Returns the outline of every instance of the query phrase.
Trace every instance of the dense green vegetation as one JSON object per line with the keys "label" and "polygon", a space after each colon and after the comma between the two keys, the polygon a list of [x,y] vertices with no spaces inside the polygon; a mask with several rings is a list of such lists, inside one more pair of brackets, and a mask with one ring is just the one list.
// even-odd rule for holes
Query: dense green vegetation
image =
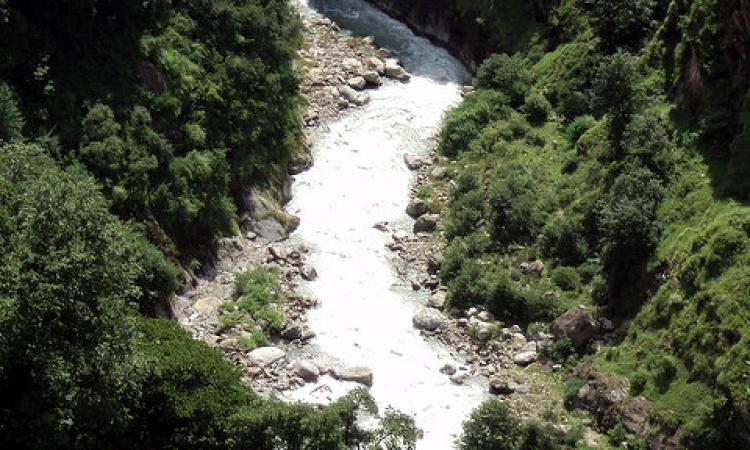
{"label": "dense green vegetation", "polygon": [[[366,431],[356,422],[360,416],[378,412],[367,392],[359,389],[326,408],[258,398],[247,386],[239,369],[172,322],[142,316],[165,308],[177,289],[181,268],[205,256],[214,237],[236,232],[242,187],[253,184],[273,189],[286,173],[289,159],[300,148],[299,95],[292,65],[300,39],[298,18],[284,0],[207,0],[123,2],[100,0],[70,2],[1,0],[0,7],[0,393],[0,445],[4,448],[66,449],[117,448],[182,449],[292,449],[413,448],[417,433],[412,419],[389,409]],[[273,272],[257,271],[237,277],[237,300],[226,313],[243,322],[253,339],[246,347],[264,344],[265,333],[280,328],[282,319],[272,304],[284,301]]]}
{"label": "dense green vegetation", "polygon": [[[440,148],[449,159],[453,182],[444,228],[448,244],[440,272],[449,289],[449,302],[460,307],[482,304],[502,320],[526,324],[551,320],[573,304],[585,303],[623,328],[622,338],[591,357],[604,375],[629,379],[632,395],[644,395],[651,403],[651,434],[679,435],[684,446],[695,448],[741,448],[750,427],[750,272],[747,174],[750,151],[750,68],[747,64],[750,6],[744,1],[691,0],[671,1],[646,0],[616,1],[564,0],[551,4],[543,30],[527,14],[526,19],[535,34],[519,44],[507,45],[499,35],[495,45],[516,54],[490,56],[478,70],[474,93],[446,116]],[[518,2],[495,0],[472,12],[485,23],[500,23]],[[541,275],[522,270],[521,263],[540,259],[546,265]],[[564,359],[571,353],[558,345],[547,351],[551,358]],[[613,443],[624,430],[612,429]],[[516,448],[490,445],[477,448]]]}
{"label": "dense green vegetation", "polygon": [[[175,275],[165,257],[146,240],[138,226],[123,222],[109,212],[110,203],[102,196],[94,179],[79,166],[62,169],[39,145],[15,143],[0,147],[0,377],[0,441],[8,448],[148,448],[159,449],[306,448],[337,449],[366,448],[381,442],[388,448],[412,448],[416,436],[412,418],[387,410],[379,427],[364,431],[355,422],[360,413],[376,413],[375,404],[365,391],[357,391],[325,409],[260,399],[242,382],[240,371],[222,357],[219,352],[198,341],[170,320],[142,318],[137,312],[139,302],[156,295],[157,288],[174,288]],[[239,278],[240,301],[254,302],[258,291],[275,280],[259,271]]]}

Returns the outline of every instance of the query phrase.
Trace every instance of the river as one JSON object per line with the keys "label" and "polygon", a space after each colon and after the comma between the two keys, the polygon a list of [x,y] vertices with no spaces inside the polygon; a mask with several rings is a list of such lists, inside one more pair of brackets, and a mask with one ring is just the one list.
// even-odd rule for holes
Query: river
{"label": "river", "polygon": [[[425,294],[415,293],[399,279],[385,244],[389,235],[373,228],[375,222],[388,221],[395,230],[402,229],[410,232],[413,221],[405,214],[412,174],[404,165],[403,154],[428,154],[444,112],[460,100],[460,87],[471,79],[466,69],[445,50],[414,34],[404,25],[361,0],[296,0],[303,13],[312,7],[355,34],[374,36],[376,45],[389,49],[413,76],[410,83],[387,82],[379,89],[370,91],[372,101],[367,106],[348,112],[311,135],[315,164],[311,170],[296,176],[288,211],[301,217],[301,225],[291,238],[311,248],[308,260],[318,270],[319,278],[302,286],[305,293],[319,299],[321,306],[309,312],[309,325],[318,335],[304,350],[307,357],[342,366],[367,366],[374,371],[374,384],[370,391],[382,409],[389,405],[414,416],[425,436],[418,444],[419,449],[432,450],[451,449],[467,415],[487,397],[487,380],[478,377],[470,379],[462,386],[454,385],[439,369],[448,362],[460,366],[446,347],[435,341],[423,338],[412,326],[412,317],[426,302]],[[339,396],[356,386],[327,377],[288,395],[293,399],[311,402],[322,402]]]}

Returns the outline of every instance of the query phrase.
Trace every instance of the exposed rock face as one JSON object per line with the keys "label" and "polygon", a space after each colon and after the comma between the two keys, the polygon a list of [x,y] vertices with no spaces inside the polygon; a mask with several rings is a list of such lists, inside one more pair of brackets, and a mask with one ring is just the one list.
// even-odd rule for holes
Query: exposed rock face
{"label": "exposed rock face", "polygon": [[269,365],[284,357],[286,352],[276,347],[262,347],[251,351],[248,355],[248,361],[252,364],[259,367],[264,367]]}
{"label": "exposed rock face", "polygon": [[445,322],[445,318],[437,309],[426,308],[418,312],[413,319],[413,323],[416,328],[431,331],[433,331],[440,327]]}
{"label": "exposed rock face", "polygon": [[489,392],[494,395],[509,395],[515,393],[515,385],[505,380],[498,378],[494,378],[490,380],[489,387]]}
{"label": "exposed rock face", "polygon": [[579,305],[570,309],[552,323],[551,328],[552,333],[557,338],[564,336],[569,337],[574,347],[581,348],[585,346],[590,340],[594,336],[596,324],[589,310],[584,305]]}
{"label": "exposed rock face", "polygon": [[639,435],[645,435],[648,430],[648,416],[651,405],[649,401],[642,397],[638,397],[633,399],[623,407],[620,419],[623,426],[628,433]]}
{"label": "exposed rock face", "polygon": [[373,386],[373,371],[369,368],[360,366],[358,367],[353,367],[334,370],[334,377],[346,381],[354,382],[365,385],[369,387]]}

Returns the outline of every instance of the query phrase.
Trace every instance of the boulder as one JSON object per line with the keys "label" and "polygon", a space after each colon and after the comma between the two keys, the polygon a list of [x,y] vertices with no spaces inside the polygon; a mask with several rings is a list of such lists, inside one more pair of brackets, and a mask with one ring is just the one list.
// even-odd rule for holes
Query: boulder
{"label": "boulder", "polygon": [[523,273],[527,275],[532,275],[540,278],[544,270],[545,266],[543,262],[539,260],[536,260],[531,262],[524,262],[520,264],[520,268]]}
{"label": "boulder", "polygon": [[445,364],[444,366],[439,369],[440,373],[451,376],[455,374],[457,370],[456,367],[451,364]]}
{"label": "boulder", "polygon": [[494,317],[491,312],[485,311],[481,311],[476,315],[477,319],[478,319],[485,322],[490,322],[494,321]]}
{"label": "boulder", "polygon": [[378,72],[374,70],[370,70],[363,72],[362,77],[368,85],[378,86],[382,84],[382,81]]}
{"label": "boulder", "polygon": [[422,158],[416,155],[404,154],[404,161],[408,169],[413,170],[417,170],[421,168],[425,164]]}
{"label": "boulder", "polygon": [[536,361],[537,359],[537,351],[522,351],[514,356],[513,361],[517,364],[522,366],[526,366]]}
{"label": "boulder", "polygon": [[271,257],[274,261],[282,260],[286,260],[288,257],[288,253],[286,249],[282,247],[278,246],[268,246],[268,252]]}
{"label": "boulder", "polygon": [[459,373],[461,374],[456,374],[451,376],[450,379],[451,382],[457,385],[461,385],[465,383],[465,382],[469,377],[470,376],[466,373]]}
{"label": "boulder", "polygon": [[282,330],[281,337],[288,340],[302,339],[305,333],[305,328],[303,325],[296,323],[292,323]]}
{"label": "boulder", "polygon": [[589,310],[584,305],[579,305],[570,309],[552,323],[551,328],[553,335],[557,338],[565,336],[571,339],[573,346],[580,349],[585,346],[594,335],[596,324]]}
{"label": "boulder", "polygon": [[309,265],[303,265],[300,269],[300,274],[302,278],[308,281],[311,281],[317,279],[318,275],[318,274],[315,268]]}
{"label": "boulder", "polygon": [[428,206],[426,202],[420,199],[416,199],[409,203],[406,209],[406,213],[411,217],[415,219],[424,214],[428,212]]}
{"label": "boulder", "polygon": [[277,347],[260,347],[250,352],[247,356],[250,363],[252,365],[260,367],[264,367],[275,362],[285,356],[285,352]]}
{"label": "boulder", "polygon": [[445,178],[448,172],[448,169],[444,167],[437,167],[432,170],[431,175],[433,178],[437,179],[441,179]]}
{"label": "boulder", "polygon": [[304,360],[300,360],[296,362],[294,369],[294,373],[302,379],[307,382],[313,382],[317,380],[320,374],[319,368],[313,363],[309,361]]}
{"label": "boulder", "polygon": [[444,259],[441,254],[434,254],[427,257],[427,269],[428,273],[432,275],[436,275],[439,271]]}
{"label": "boulder", "polygon": [[197,300],[193,306],[195,310],[199,313],[204,314],[208,314],[216,311],[221,303],[221,299],[214,297],[203,297]]}
{"label": "boulder", "polygon": [[348,86],[352,88],[357,90],[361,90],[365,88],[367,83],[367,81],[361,76],[356,76],[358,77],[353,77],[347,80],[347,82]]}
{"label": "boulder", "polygon": [[385,65],[383,61],[376,57],[369,57],[365,62],[366,66],[371,69],[375,71],[380,75],[385,74]]}
{"label": "boulder", "polygon": [[487,322],[483,322],[479,321],[481,322],[476,322],[476,338],[481,341],[488,341],[492,337],[493,331],[491,324]]}
{"label": "boulder", "polygon": [[354,382],[365,385],[369,387],[373,385],[373,373],[371,369],[363,366],[359,366],[355,367],[351,367],[342,369],[336,369],[334,372],[334,377],[341,380]]}
{"label": "boulder", "polygon": [[363,93],[359,93],[350,87],[348,86],[340,86],[338,89],[339,94],[345,99],[349,102],[354,104],[358,106],[362,106],[370,102],[370,95]]}
{"label": "boulder", "polygon": [[388,58],[385,62],[384,72],[387,77],[396,79],[400,81],[408,81],[411,77],[399,63],[397,59],[392,58]]}
{"label": "boulder", "polygon": [[494,395],[509,395],[515,393],[515,388],[514,384],[502,379],[498,378],[492,378],[489,383],[489,392]]}
{"label": "boulder", "polygon": [[413,324],[416,328],[431,331],[435,330],[445,323],[445,317],[436,309],[426,308],[419,311],[413,318]]}
{"label": "boulder", "polygon": [[628,433],[639,435],[644,435],[648,426],[649,412],[651,408],[651,403],[643,397],[638,397],[633,399],[624,406],[620,415],[620,422]]}
{"label": "boulder", "polygon": [[430,232],[435,230],[439,219],[439,215],[433,214],[425,214],[419,217],[418,217],[414,224],[413,229],[413,233],[426,232]]}
{"label": "boulder", "polygon": [[427,305],[430,307],[440,310],[442,310],[445,306],[447,296],[446,292],[442,291],[438,291],[429,297]]}

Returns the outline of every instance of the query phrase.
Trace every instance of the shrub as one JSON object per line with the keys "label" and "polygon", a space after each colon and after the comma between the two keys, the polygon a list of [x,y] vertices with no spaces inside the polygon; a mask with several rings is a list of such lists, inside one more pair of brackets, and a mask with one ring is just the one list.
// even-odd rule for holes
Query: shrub
{"label": "shrub", "polygon": [[621,423],[618,423],[610,429],[607,433],[608,440],[610,444],[615,447],[619,447],[626,439],[625,431]]}
{"label": "shrub", "polygon": [[641,371],[637,371],[632,374],[630,378],[630,391],[633,396],[640,395],[644,390],[646,386],[647,382],[647,375]]}
{"label": "shrub", "polygon": [[494,399],[485,402],[472,412],[469,418],[463,425],[463,432],[457,444],[461,450],[511,450],[518,449],[519,443],[523,438],[523,431],[521,422],[513,410],[504,402]]}
{"label": "shrub", "polygon": [[0,144],[4,141],[12,141],[20,138],[25,122],[23,116],[18,107],[14,92],[6,83],[0,82]]}
{"label": "shrub", "polygon": [[535,92],[526,97],[522,110],[527,116],[530,122],[536,124],[544,123],[549,117],[552,111],[552,107],[550,103],[542,93]]}
{"label": "shrub", "polygon": [[590,129],[596,124],[596,119],[589,115],[583,115],[575,118],[567,127],[566,133],[568,139],[570,143],[575,145],[583,134]]}
{"label": "shrub", "polygon": [[468,149],[472,141],[477,138],[484,127],[491,122],[507,115],[507,107],[508,101],[506,96],[499,92],[491,91],[478,91],[469,96],[460,104],[446,114],[440,138],[440,149],[445,156],[453,157]]}
{"label": "shrub", "polygon": [[482,63],[477,72],[477,76],[475,82],[475,86],[480,89],[492,89],[497,90],[505,94],[510,101],[511,107],[519,107],[524,100],[526,93],[530,88],[531,84],[531,75],[522,58],[517,55],[509,56],[506,54],[493,54]]}
{"label": "shrub", "polygon": [[573,266],[582,263],[585,259],[588,253],[588,244],[583,234],[582,226],[578,222],[571,218],[557,215],[545,225],[542,233],[543,237],[542,244],[547,255],[558,258],[562,264]]}
{"label": "shrub", "polygon": [[670,357],[663,355],[660,358],[658,354],[649,366],[652,373],[654,385],[662,392],[666,391],[677,373],[677,369],[674,363]]}
{"label": "shrub", "polygon": [[536,183],[522,165],[518,164],[503,168],[492,180],[488,196],[489,208],[488,220],[492,238],[500,244],[505,245],[515,242],[527,242],[538,235],[546,218],[545,206],[536,187]]}
{"label": "shrub", "polygon": [[491,244],[489,237],[484,231],[477,231],[466,236],[457,238],[452,241],[444,253],[444,257],[440,269],[440,274],[444,281],[449,281],[456,277],[464,263],[467,259],[479,257],[487,251]]}
{"label": "shrub", "polygon": [[552,270],[551,277],[552,281],[559,287],[564,290],[573,291],[580,289],[581,280],[579,275],[575,268],[571,267],[561,266]]}
{"label": "shrub", "polygon": [[484,214],[485,202],[485,197],[482,191],[477,189],[455,197],[450,207],[445,224],[445,230],[446,236],[449,240],[460,236],[464,236],[476,230]]}

